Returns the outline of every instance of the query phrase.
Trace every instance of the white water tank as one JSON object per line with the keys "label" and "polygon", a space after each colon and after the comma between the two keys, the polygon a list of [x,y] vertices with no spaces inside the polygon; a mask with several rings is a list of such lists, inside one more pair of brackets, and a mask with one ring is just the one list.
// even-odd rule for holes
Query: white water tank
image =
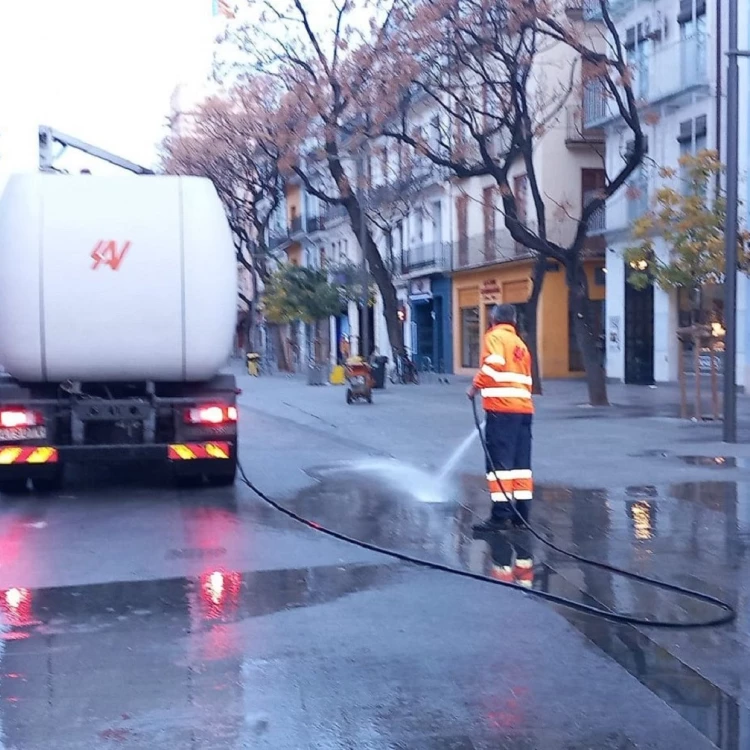
{"label": "white water tank", "polygon": [[13,377],[25,382],[91,381],[206,381],[216,374],[228,360],[235,328],[237,303],[237,265],[230,229],[216,191],[210,181],[194,177],[142,176],[97,177],[88,175],[28,174],[11,176],[0,201],[0,363]]}

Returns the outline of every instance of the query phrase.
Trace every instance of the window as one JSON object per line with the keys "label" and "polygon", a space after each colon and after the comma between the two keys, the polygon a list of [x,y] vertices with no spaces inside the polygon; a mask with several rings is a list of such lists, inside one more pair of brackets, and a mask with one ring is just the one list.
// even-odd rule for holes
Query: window
{"label": "window", "polygon": [[705,79],[706,73],[706,0],[681,0],[678,21],[680,28],[680,65],[682,82],[684,86],[689,86]]}
{"label": "window", "polygon": [[634,70],[635,78],[634,92],[637,98],[648,99],[649,95],[649,65],[651,41],[646,35],[644,25],[640,23],[635,26],[628,28],[626,32],[625,46],[627,62]]}
{"label": "window", "polygon": [[430,147],[434,152],[438,152],[440,150],[441,136],[441,127],[439,114],[432,117],[430,124]]}
{"label": "window", "polygon": [[461,337],[462,367],[469,368],[479,368],[480,344],[480,319],[478,307],[461,308]]}
{"label": "window", "polygon": [[[628,183],[626,194],[627,200],[627,205],[628,221],[633,222],[645,214],[648,209],[649,195],[648,173],[643,161],[642,161],[633,174]],[[634,141],[631,140],[626,143],[625,157],[628,158],[634,149]],[[648,152],[648,138],[644,136],[644,160]]]}
{"label": "window", "polygon": [[[694,155],[707,148],[707,118],[705,115],[699,117],[694,120],[681,121],[678,138],[680,157],[692,154]],[[684,190],[689,189],[689,176],[687,168],[683,165],[680,165],[680,179]]]}
{"label": "window", "polygon": [[[523,174],[515,177],[513,183],[513,192],[515,199],[518,223],[523,227],[527,226],[528,179],[527,175]],[[526,253],[526,249],[521,243],[515,242],[515,249],[516,254],[522,255]]]}
{"label": "window", "polygon": [[437,245],[442,244],[442,201],[436,201],[432,203],[431,211],[432,241]]}
{"label": "window", "polygon": [[[602,192],[606,185],[606,174],[605,170],[597,169],[581,169],[582,198],[582,206],[587,206],[590,202],[596,198],[602,197]],[[590,217],[588,227],[588,232],[603,232],[606,228],[606,220],[605,207],[602,206]]]}
{"label": "window", "polygon": [[483,193],[483,211],[484,233],[484,252],[485,260],[491,260],[495,258],[496,244],[495,240],[496,228],[495,186],[489,186],[484,188]]}
{"label": "window", "polygon": [[457,221],[458,235],[458,266],[467,266],[469,262],[468,223],[468,196],[464,195],[459,195],[456,200]]}
{"label": "window", "polygon": [[[517,317],[516,329],[519,336],[521,338],[526,342],[527,340],[528,326],[527,303],[516,303],[512,305],[515,309]],[[484,306],[488,329],[491,325],[491,312],[496,303],[491,303]]]}
{"label": "window", "polygon": [[381,152],[381,160],[382,184],[388,184],[391,180],[390,172],[389,171],[390,167],[389,160],[389,151],[387,145],[383,145]]}

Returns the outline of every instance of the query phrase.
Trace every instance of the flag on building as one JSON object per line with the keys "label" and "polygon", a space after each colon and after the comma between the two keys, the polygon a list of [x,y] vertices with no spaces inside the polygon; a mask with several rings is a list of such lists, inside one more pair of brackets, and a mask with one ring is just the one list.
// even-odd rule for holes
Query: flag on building
{"label": "flag on building", "polygon": [[234,19],[235,15],[234,11],[228,0],[213,0],[213,17],[223,16],[228,19]]}

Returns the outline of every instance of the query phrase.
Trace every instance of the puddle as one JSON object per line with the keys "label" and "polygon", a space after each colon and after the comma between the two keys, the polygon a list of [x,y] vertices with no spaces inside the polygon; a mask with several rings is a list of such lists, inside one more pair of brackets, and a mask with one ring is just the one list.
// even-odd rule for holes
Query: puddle
{"label": "puddle", "polygon": [[750,459],[741,457],[727,456],[705,456],[688,455],[684,456],[676,456],[679,460],[688,465],[716,468],[750,468]]}
{"label": "puddle", "polygon": [[176,615],[194,623],[218,621],[233,622],[295,608],[322,604],[350,594],[367,590],[392,580],[398,574],[399,564],[367,565],[356,565],[259,571],[248,573],[217,568],[196,577],[44,589],[12,588],[0,592],[0,640],[22,640],[37,634],[48,636],[82,624],[95,628],[112,620],[153,615]]}
{"label": "puddle", "polygon": [[750,458],[730,456],[675,455],[666,450],[658,449],[650,449],[641,452],[628,454],[628,457],[635,458],[672,458],[687,465],[711,468],[740,468],[745,469],[750,468]]}

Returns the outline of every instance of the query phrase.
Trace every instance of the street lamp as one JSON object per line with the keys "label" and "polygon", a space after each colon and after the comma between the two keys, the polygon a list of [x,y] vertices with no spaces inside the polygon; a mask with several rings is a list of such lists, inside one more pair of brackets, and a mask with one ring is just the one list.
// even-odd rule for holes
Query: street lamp
{"label": "street lamp", "polygon": [[726,330],[724,364],[723,442],[737,443],[737,400],[736,377],[737,317],[737,288],[736,284],[738,263],[738,159],[739,81],[738,58],[750,56],[750,50],[738,50],[737,0],[728,0],[728,49],[726,53],[728,58],[727,85],[727,183],[726,190],[727,200],[725,238],[725,324]]}

